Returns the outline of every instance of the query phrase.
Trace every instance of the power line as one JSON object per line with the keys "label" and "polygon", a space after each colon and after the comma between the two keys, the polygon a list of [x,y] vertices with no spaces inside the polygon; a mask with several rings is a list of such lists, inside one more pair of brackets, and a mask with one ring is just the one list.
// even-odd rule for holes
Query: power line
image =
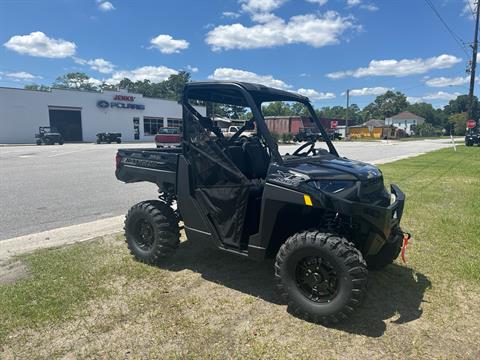
{"label": "power line", "polygon": [[429,0],[424,0],[434,13],[439,19],[445,27],[451,36],[454,40],[459,46],[462,51],[468,56],[470,56],[470,54],[466,51],[465,46],[465,42],[457,35],[456,35],[443,18],[437,10],[433,3]]}

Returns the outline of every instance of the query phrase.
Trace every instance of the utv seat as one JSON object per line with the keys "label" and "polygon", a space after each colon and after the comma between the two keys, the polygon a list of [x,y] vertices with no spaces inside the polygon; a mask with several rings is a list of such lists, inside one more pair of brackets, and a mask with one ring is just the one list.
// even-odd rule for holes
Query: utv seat
{"label": "utv seat", "polygon": [[235,145],[237,146],[229,146],[226,151],[226,154],[229,158],[240,171],[246,176],[248,176],[248,165],[246,157],[244,152],[241,146],[239,145]]}
{"label": "utv seat", "polygon": [[268,169],[270,162],[270,157],[267,152],[265,148],[258,139],[252,139],[242,145],[246,157],[248,169],[249,171],[247,175],[250,179],[265,179],[267,174]]}

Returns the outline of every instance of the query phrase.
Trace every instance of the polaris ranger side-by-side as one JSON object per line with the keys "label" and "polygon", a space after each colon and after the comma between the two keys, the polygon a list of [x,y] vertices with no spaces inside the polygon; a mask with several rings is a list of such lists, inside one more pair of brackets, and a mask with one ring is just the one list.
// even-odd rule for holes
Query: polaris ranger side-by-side
{"label": "polaris ranger side-by-side", "polygon": [[41,144],[49,145],[53,145],[56,143],[60,144],[58,145],[63,145],[64,141],[62,136],[55,127],[48,127],[44,126],[46,127],[39,127],[39,132],[35,135],[35,139],[36,145],[43,145]]}
{"label": "polaris ranger side-by-side", "polygon": [[[151,264],[161,264],[163,258],[172,255],[179,245],[179,221],[183,222],[188,241],[209,241],[221,250],[259,260],[275,258],[275,276],[280,291],[294,312],[315,322],[325,323],[343,320],[360,305],[366,290],[368,268],[378,269],[386,266],[399,256],[404,236],[400,226],[405,196],[396,185],[391,185],[390,193],[384,188],[382,172],[374,166],[340,157],[319,121],[308,99],[300,95],[255,84],[236,82],[197,82],[186,85],[181,102],[183,109],[183,138],[181,147],[160,149],[119,149],[116,158],[116,177],[125,183],[147,181],[158,184],[161,199],[141,202],[130,209],[125,219],[125,236],[130,251],[138,260]],[[315,148],[315,141],[303,143],[291,154],[281,156],[262,114],[262,104],[273,101],[298,102],[306,108],[325,140],[326,149]],[[202,115],[192,104],[209,102],[227,104],[250,108],[252,116],[232,137],[226,139],[210,118]],[[242,132],[256,128],[256,136],[242,137]],[[176,202],[176,210],[171,206]]]}

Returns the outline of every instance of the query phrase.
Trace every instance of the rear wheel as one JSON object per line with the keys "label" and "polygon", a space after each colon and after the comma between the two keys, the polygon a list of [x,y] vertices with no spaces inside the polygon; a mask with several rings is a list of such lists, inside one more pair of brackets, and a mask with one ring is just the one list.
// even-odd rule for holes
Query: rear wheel
{"label": "rear wheel", "polygon": [[337,322],[346,318],[360,305],[365,293],[368,273],[365,262],[359,250],[344,238],[336,235],[319,231],[306,231],[291,236],[282,246],[277,254],[275,266],[275,276],[280,290],[293,312],[300,316],[318,323],[326,323]]}
{"label": "rear wheel", "polygon": [[139,202],[131,208],[127,214],[125,221],[125,236],[128,247],[132,255],[139,261],[154,265],[159,264],[165,258],[172,255],[178,246],[180,236],[178,222],[175,213],[168,205],[163,202],[155,200]]}

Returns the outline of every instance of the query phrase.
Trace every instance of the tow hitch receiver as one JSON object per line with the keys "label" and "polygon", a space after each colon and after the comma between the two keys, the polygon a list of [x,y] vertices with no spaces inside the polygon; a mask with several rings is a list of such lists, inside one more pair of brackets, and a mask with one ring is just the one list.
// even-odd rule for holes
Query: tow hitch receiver
{"label": "tow hitch receiver", "polygon": [[411,235],[408,233],[404,233],[403,236],[403,242],[401,250],[401,256],[402,260],[406,265],[406,256],[405,258],[406,249],[408,245],[409,240],[411,239]]}

